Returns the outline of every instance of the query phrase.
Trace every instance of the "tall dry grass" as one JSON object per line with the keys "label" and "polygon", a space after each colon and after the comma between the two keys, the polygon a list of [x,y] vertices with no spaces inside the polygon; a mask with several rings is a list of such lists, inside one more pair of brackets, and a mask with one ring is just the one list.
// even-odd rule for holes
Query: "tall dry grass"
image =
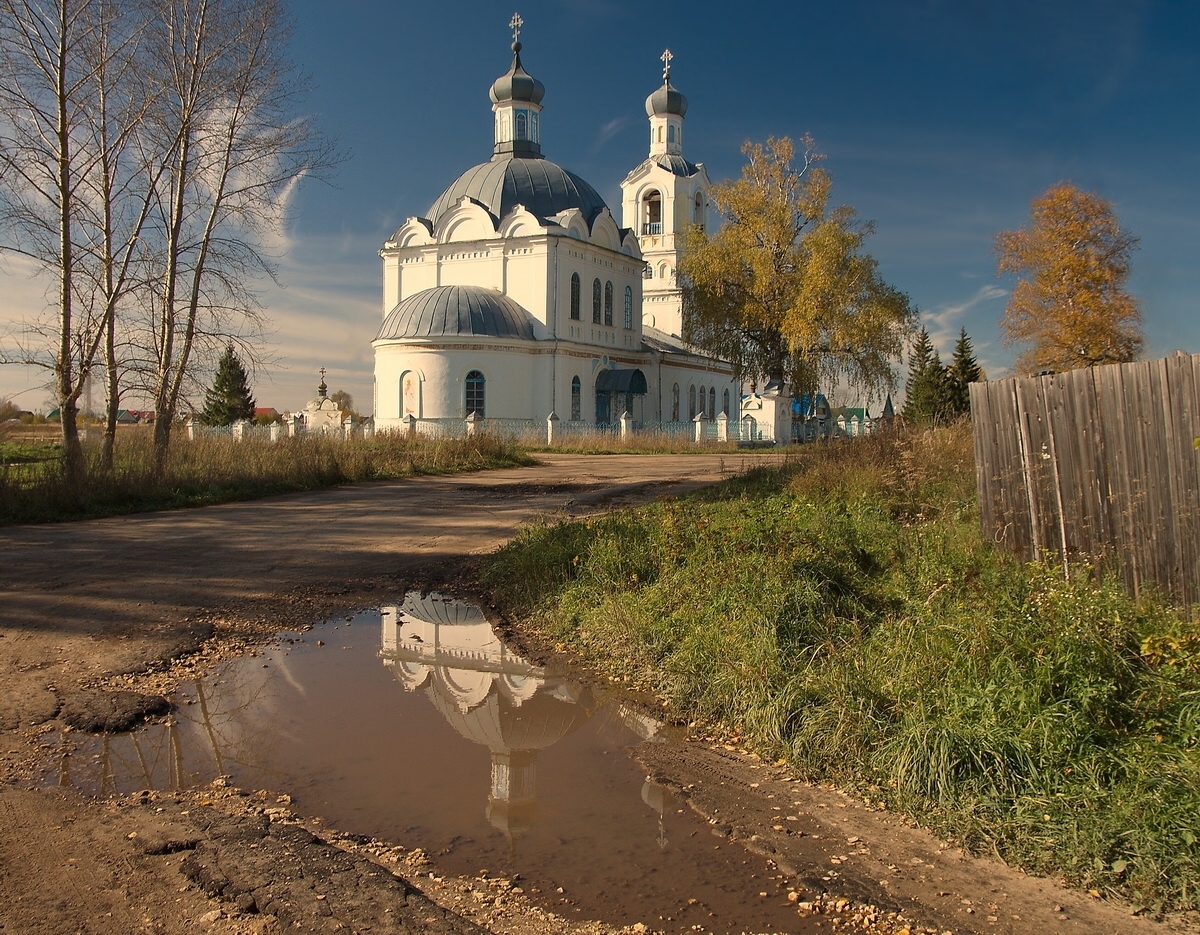
{"label": "tall dry grass", "polygon": [[157,477],[153,469],[152,437],[146,430],[118,434],[112,470],[101,469],[99,444],[85,444],[86,480],[80,488],[73,490],[56,464],[48,464],[33,478],[26,472],[0,472],[0,523],[39,522],[210,504],[362,481],[530,464],[532,459],[512,443],[486,434],[464,439],[433,439],[386,433],[371,439],[356,438],[348,440],[320,435],[284,438],[274,442],[263,439],[234,440],[227,436],[203,436],[193,441],[179,436],[172,440],[164,472]]}

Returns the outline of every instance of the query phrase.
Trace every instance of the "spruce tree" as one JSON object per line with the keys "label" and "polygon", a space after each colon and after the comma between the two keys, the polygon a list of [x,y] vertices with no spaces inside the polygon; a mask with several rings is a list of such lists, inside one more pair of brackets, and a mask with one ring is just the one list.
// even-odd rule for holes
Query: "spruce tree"
{"label": "spruce tree", "polygon": [[238,420],[250,420],[254,417],[255,401],[250,392],[248,377],[243,366],[235,353],[233,345],[229,344],[219,361],[213,384],[206,394],[205,405],[200,419],[206,424],[212,426],[229,425]]}
{"label": "spruce tree", "polygon": [[957,340],[951,363],[947,370],[947,414],[952,417],[968,414],[970,409],[969,384],[982,380],[983,374],[974,355],[971,340],[963,327]]}
{"label": "spruce tree", "polygon": [[922,326],[910,353],[908,377],[906,383],[906,397],[901,416],[910,424],[921,424],[931,422],[938,418],[944,405],[945,385],[944,371],[939,356],[934,349],[927,330]]}

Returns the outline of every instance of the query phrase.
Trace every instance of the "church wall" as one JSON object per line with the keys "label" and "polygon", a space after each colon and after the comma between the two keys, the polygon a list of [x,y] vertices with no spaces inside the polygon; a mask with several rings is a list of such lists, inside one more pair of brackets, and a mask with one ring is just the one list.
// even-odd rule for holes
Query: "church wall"
{"label": "church wall", "polygon": [[407,401],[415,416],[422,419],[456,419],[465,417],[466,375],[475,369],[485,376],[485,417],[501,419],[543,418],[551,412],[547,394],[550,384],[551,355],[542,353],[538,345],[510,346],[480,343],[434,346],[401,345],[376,347],[376,427],[382,430],[401,426],[403,415],[405,374],[416,377],[409,385]]}

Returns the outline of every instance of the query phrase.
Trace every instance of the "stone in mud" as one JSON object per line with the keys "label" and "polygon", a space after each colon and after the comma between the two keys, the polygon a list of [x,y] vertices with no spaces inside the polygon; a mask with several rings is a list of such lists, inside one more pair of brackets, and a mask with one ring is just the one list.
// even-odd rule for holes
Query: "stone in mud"
{"label": "stone in mud", "polygon": [[170,702],[163,696],[124,690],[111,692],[82,690],[63,694],[59,716],[70,728],[91,733],[116,733],[130,731],[147,717],[165,714],[170,710]]}

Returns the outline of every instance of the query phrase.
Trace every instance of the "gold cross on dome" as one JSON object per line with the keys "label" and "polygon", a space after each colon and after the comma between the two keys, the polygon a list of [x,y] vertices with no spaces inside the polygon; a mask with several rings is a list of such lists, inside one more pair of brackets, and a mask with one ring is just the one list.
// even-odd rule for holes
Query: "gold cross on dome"
{"label": "gold cross on dome", "polygon": [[326,375],[326,368],[322,367],[318,370],[323,382]]}
{"label": "gold cross on dome", "polygon": [[514,42],[519,41],[519,35],[521,27],[525,24],[519,13],[515,12],[509,23],[509,28],[513,30],[513,38]]}
{"label": "gold cross on dome", "polygon": [[664,62],[663,73],[664,82],[669,79],[671,62],[674,57],[670,50],[666,49],[660,58]]}

